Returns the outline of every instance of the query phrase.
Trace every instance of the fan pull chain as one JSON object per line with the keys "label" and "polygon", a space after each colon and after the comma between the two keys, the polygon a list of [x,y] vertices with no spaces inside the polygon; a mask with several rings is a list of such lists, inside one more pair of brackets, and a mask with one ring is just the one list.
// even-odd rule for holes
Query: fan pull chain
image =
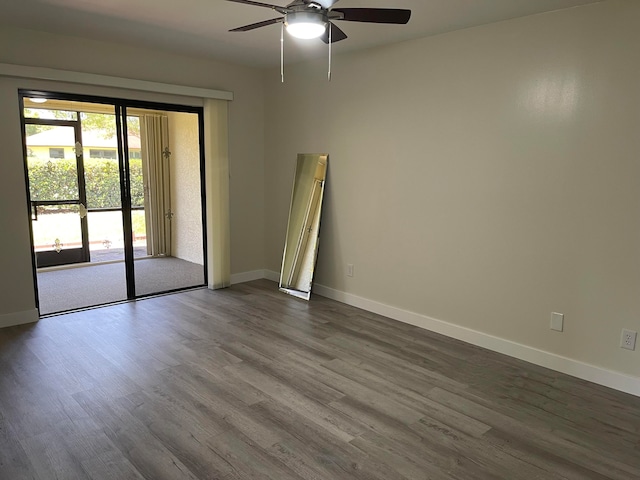
{"label": "fan pull chain", "polygon": [[328,26],[329,30],[329,54],[328,75],[328,80],[330,83],[331,79],[331,72],[332,52],[332,24],[330,21]]}
{"label": "fan pull chain", "polygon": [[284,83],[284,27],[285,29],[284,22],[282,23],[281,24],[281,37],[280,41],[281,65],[280,74],[281,72],[281,83]]}

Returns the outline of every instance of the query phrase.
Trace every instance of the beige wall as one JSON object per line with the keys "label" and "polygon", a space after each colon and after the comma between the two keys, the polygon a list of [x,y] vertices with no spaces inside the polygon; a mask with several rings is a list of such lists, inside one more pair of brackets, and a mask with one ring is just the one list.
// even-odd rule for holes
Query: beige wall
{"label": "beige wall", "polygon": [[[326,61],[286,67],[286,83],[281,86],[278,70],[266,71],[265,164],[266,192],[266,267],[279,271],[296,153],[326,150],[330,157],[316,282],[328,287],[600,367],[640,377],[640,349],[632,353],[618,347],[622,327],[640,331],[640,157],[640,1],[612,1],[470,29],[334,58],[332,83],[326,81]],[[549,330],[550,312],[565,313],[565,333]],[[345,277],[346,263],[355,264],[355,277]]]}
{"label": "beige wall", "polygon": [[171,244],[172,256],[202,265],[203,259],[201,191],[199,135],[198,116],[194,114],[175,112],[168,112],[170,149],[172,153],[170,162],[171,176],[171,209],[174,214],[171,232],[172,240]]}
{"label": "beige wall", "polygon": [[[229,111],[231,181],[230,185],[232,257],[231,268],[233,273],[262,269],[264,264],[263,237],[264,202],[263,163],[263,89],[260,75],[255,70],[211,61],[177,56],[157,51],[29,31],[0,27],[0,63],[7,63],[46,67],[183,85],[232,91],[235,95]],[[202,100],[93,87],[6,78],[0,78],[0,142],[2,146],[0,164],[0,224],[2,231],[0,247],[0,325],[3,315],[34,309],[33,287],[28,234],[28,222],[22,154],[17,88],[36,88],[196,105],[202,105]]]}

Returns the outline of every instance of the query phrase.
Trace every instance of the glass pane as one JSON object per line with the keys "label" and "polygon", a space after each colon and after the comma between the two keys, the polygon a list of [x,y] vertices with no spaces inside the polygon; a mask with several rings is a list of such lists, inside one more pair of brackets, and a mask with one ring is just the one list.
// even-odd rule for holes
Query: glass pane
{"label": "glass pane", "polygon": [[[81,117],[84,169],[86,189],[87,208],[91,209],[104,208],[121,208],[120,171],[118,157],[116,123],[114,114],[89,113],[82,112]],[[122,223],[120,223],[120,231],[122,231]]]}
{"label": "glass pane", "polygon": [[[122,212],[88,212],[87,217],[89,229],[91,263],[76,264],[74,268],[39,269],[37,274],[40,305],[40,313],[45,314],[109,303],[126,299],[126,281],[122,234]],[[60,237],[65,246],[74,244],[73,239],[79,237],[79,216],[75,213],[76,230],[73,224],[74,220],[61,213],[45,215],[39,213],[38,220],[33,222],[35,237],[37,230],[46,231],[50,223],[57,223],[57,228],[51,231],[57,232],[59,227],[65,227],[66,232],[74,231],[74,238]],[[45,238],[51,238],[50,234]]]}
{"label": "glass pane", "polygon": [[[122,210],[116,211],[90,211],[87,217],[88,223],[90,255],[92,263],[111,261],[124,261],[124,244]],[[146,238],[146,229],[144,211],[133,211],[132,216],[134,257],[147,257]]]}
{"label": "glass pane", "polygon": [[65,205],[43,206],[37,206],[37,220],[32,220],[33,231],[34,247],[36,252],[47,251],[61,251],[66,249],[81,248],[82,244],[81,225],[79,211],[79,205],[75,204],[67,204]]}
{"label": "glass pane", "polygon": [[54,109],[32,108],[24,108],[24,117],[27,118],[55,120],[77,120],[77,113],[73,111],[60,110]]}
{"label": "glass pane", "polygon": [[129,168],[130,172],[131,198],[133,208],[140,207],[144,207],[145,203],[144,192],[144,181],[143,166],[141,152],[141,147],[140,118],[136,116],[127,116]]}
{"label": "glass pane", "polygon": [[87,216],[89,237],[90,258],[92,263],[110,261],[124,261],[124,245],[122,215],[122,211],[90,211]]}
{"label": "glass pane", "polygon": [[140,158],[129,154],[133,209],[131,218],[134,232],[134,250],[144,247],[148,258],[137,258],[134,264],[136,295],[143,295],[195,286],[204,285],[204,266],[200,177],[200,155],[198,118],[197,114],[169,112],[163,115],[151,112],[143,117],[128,117],[129,147],[130,152],[136,152],[136,139],[144,138]]}
{"label": "glass pane", "polygon": [[36,125],[26,125],[27,162],[29,173],[29,186],[32,201],[71,200],[78,199],[77,161],[75,153],[75,145],[76,141],[74,127],[58,126],[44,130],[30,130],[29,127],[41,127]]}
{"label": "glass pane", "polygon": [[148,255],[147,246],[147,228],[144,208],[136,210],[132,210],[131,215],[132,219],[133,241],[134,257],[144,257]]}
{"label": "glass pane", "polygon": [[86,263],[79,267],[68,269],[45,269],[37,273],[39,303],[40,314],[48,314],[63,311],[122,301],[127,299],[124,261],[100,264]]}

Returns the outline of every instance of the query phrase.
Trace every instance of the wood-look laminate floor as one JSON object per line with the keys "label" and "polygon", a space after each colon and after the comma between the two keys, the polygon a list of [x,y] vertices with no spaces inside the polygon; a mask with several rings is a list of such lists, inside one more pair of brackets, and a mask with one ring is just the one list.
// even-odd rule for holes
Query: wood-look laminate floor
{"label": "wood-look laminate floor", "polygon": [[221,291],[199,290],[44,319],[37,324],[0,330],[0,479],[7,479],[268,479],[279,480],[310,479],[389,480],[414,479],[623,479],[640,479],[640,399],[521,362],[320,297],[306,303],[277,292],[274,282],[256,281]]}

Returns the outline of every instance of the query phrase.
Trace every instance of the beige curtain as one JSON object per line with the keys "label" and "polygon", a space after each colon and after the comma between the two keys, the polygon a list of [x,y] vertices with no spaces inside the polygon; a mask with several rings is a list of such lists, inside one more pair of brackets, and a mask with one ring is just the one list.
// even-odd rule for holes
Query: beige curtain
{"label": "beige curtain", "polygon": [[229,169],[228,146],[228,102],[223,100],[206,99],[204,107],[206,208],[208,249],[208,280],[209,288],[215,289],[227,287],[231,285],[230,260],[230,224],[229,201]]}
{"label": "beige curtain", "polygon": [[145,169],[147,184],[147,201],[146,216],[148,236],[147,241],[148,253],[153,256],[171,256],[171,218],[173,214],[171,210],[170,183],[170,158],[168,124],[168,116],[162,115],[148,114],[141,117],[141,138],[146,158]]}

